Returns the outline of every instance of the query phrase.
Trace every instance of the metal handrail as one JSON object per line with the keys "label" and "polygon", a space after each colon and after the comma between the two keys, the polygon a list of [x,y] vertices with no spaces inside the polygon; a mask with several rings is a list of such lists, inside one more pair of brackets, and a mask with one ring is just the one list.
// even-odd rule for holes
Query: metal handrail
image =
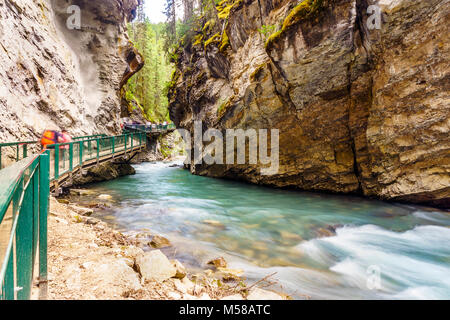
{"label": "metal handrail", "polygon": [[[49,198],[49,156],[46,152],[39,155],[26,158],[0,171],[0,180],[6,188],[0,190],[0,228],[2,239],[1,243],[6,245],[0,246],[0,296],[0,300],[30,299],[36,258],[39,257],[39,279],[42,291],[45,295],[47,276],[47,221]],[[4,233],[10,231],[6,238]]]}
{"label": "metal handrail", "polygon": [[[50,183],[57,180],[64,174],[80,168],[86,163],[95,159],[99,162],[102,157],[123,153],[141,148],[146,145],[146,134],[141,132],[114,136],[101,136],[48,146],[49,149],[40,154],[20,160],[0,171],[0,182],[2,186],[0,190],[0,240],[0,300],[23,299],[30,299],[34,266],[37,252],[39,252],[39,280],[43,285],[39,288],[46,292],[47,270],[47,221],[50,187]],[[9,232],[7,241],[3,241],[3,237]],[[3,248],[2,243],[7,243]]]}

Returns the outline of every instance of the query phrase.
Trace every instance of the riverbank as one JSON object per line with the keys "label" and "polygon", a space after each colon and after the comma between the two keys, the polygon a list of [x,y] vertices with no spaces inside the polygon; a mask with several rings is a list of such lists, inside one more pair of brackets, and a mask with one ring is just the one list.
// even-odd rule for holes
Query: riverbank
{"label": "riverbank", "polygon": [[248,299],[282,299],[281,295],[246,284],[237,276],[232,276],[233,271],[219,268],[215,270],[207,269],[202,273],[191,274],[181,263],[166,256],[159,250],[135,246],[137,237],[127,236],[111,228],[104,222],[90,216],[94,210],[87,208],[83,208],[71,203],[60,203],[55,198],[51,198],[49,216],[48,251],[49,290],[48,300],[98,300],[109,299],[118,300],[122,299],[163,300],[200,300],[223,299],[241,300]]}

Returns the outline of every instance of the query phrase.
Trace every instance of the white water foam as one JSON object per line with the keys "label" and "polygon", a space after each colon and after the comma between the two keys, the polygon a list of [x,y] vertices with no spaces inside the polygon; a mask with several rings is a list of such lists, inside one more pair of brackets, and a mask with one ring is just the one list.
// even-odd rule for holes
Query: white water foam
{"label": "white water foam", "polygon": [[417,298],[450,299],[450,241],[450,228],[435,226],[420,226],[402,233],[393,232],[373,225],[365,225],[360,227],[344,227],[337,230],[336,236],[312,240],[301,243],[298,248],[315,261],[324,266],[344,279],[347,285],[364,290],[370,290],[367,285],[368,277],[368,268],[372,266],[379,268],[381,277],[381,289],[378,293],[380,298]]}

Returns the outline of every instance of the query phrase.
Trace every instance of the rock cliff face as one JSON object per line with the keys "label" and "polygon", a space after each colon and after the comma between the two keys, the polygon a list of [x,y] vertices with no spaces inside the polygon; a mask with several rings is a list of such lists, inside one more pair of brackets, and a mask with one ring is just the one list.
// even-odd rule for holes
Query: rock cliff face
{"label": "rock cliff face", "polygon": [[[120,105],[120,90],[129,77],[139,70],[143,64],[142,58],[130,43],[126,34],[126,23],[132,19],[139,0],[0,0],[0,142],[31,140],[38,138],[44,129],[50,128],[54,129],[67,128],[72,134],[115,133],[119,130]],[[67,27],[67,20],[76,13],[67,9],[72,5],[76,5],[80,8],[81,28],[72,30]]]}
{"label": "rock cliff face", "polygon": [[[448,0],[311,0],[299,1],[277,0],[229,0],[222,4],[226,11],[231,8],[229,16],[219,11],[223,19],[210,31],[199,32],[193,41],[177,51],[177,68],[169,94],[171,119],[180,127],[193,130],[193,120],[201,120],[205,128],[280,129],[280,169],[277,175],[260,176],[259,165],[190,165],[191,171],[196,174],[247,180],[254,183],[340,193],[356,193],[388,199],[427,203],[448,207],[450,202],[450,129],[449,34],[450,4]],[[370,30],[373,17],[370,4],[381,9],[381,28]],[[279,26],[270,34],[263,34],[269,26]],[[206,36],[219,32],[216,38],[203,42]]]}

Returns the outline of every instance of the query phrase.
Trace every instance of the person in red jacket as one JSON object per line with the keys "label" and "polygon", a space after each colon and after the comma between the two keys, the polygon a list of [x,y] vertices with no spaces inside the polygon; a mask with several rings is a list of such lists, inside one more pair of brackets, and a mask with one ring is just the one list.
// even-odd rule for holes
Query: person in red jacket
{"label": "person in red jacket", "polygon": [[60,142],[58,141],[61,139],[61,135],[59,132],[52,130],[45,130],[41,138],[41,143],[43,151],[44,150],[48,149],[52,149],[55,147],[53,146],[48,147],[50,146],[48,145],[53,145]]}

